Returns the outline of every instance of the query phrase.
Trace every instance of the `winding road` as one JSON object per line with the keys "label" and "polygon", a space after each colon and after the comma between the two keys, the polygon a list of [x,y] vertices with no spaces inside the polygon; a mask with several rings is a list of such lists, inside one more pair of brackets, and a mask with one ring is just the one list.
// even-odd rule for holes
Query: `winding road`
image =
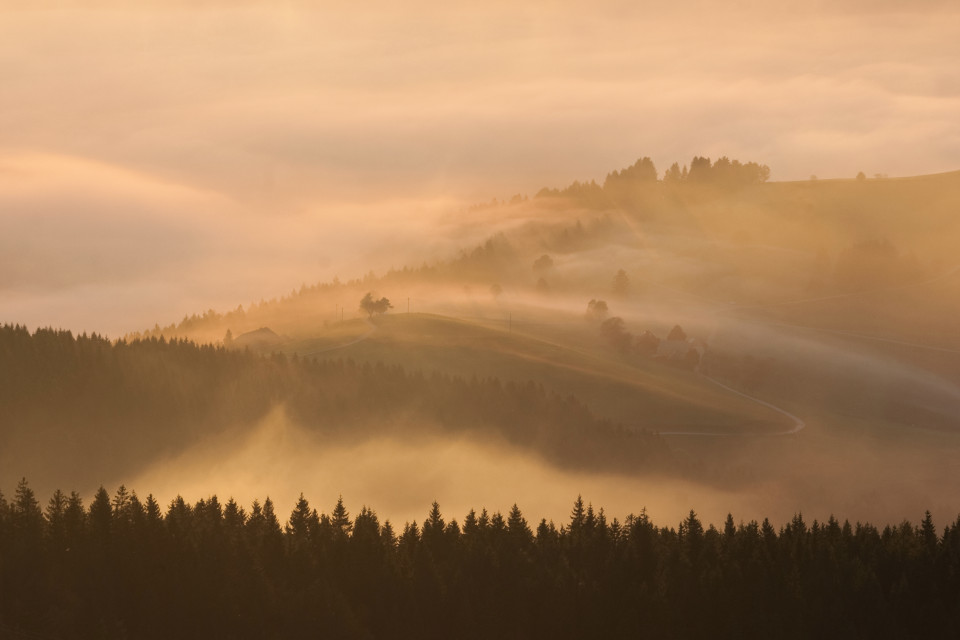
{"label": "winding road", "polygon": [[[940,281],[960,273],[960,265],[956,265],[941,274],[923,281],[901,285],[869,290],[764,304],[727,306],[717,310],[718,314],[748,309],[756,309],[833,300],[919,287]],[[682,431],[660,431],[659,435],[680,436],[741,437],[761,435],[766,436],[776,436],[796,434],[807,426],[805,421],[782,408],[728,386],[696,370],[698,375],[729,392],[771,409],[794,421],[794,426],[789,430],[767,434]],[[960,354],[960,350],[940,347],[848,331],[827,329],[767,321],[763,324],[787,328],[813,331],[910,347],[946,353]]]}
{"label": "winding road", "polygon": [[806,427],[805,421],[791,413],[770,403],[737,390],[697,371],[699,376],[729,392],[771,409],[791,419],[794,423],[793,427],[785,431],[769,433],[735,433],[713,432],[679,431],[660,431],[658,435],[681,436],[739,437],[758,436],[779,436],[795,434]]}

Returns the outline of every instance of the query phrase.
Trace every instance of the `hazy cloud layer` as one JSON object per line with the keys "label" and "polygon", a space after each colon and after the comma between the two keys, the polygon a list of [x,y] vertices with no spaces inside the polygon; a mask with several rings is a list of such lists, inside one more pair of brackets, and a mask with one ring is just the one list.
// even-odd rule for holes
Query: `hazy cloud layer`
{"label": "hazy cloud layer", "polygon": [[140,2],[135,10],[114,2],[6,3],[0,11],[0,131],[0,269],[4,320],[96,328],[96,317],[75,310],[78,286],[132,312],[125,321],[101,327],[111,331],[134,328],[207,306],[244,302],[335,273],[348,277],[415,254],[382,254],[382,241],[400,232],[420,241],[435,215],[462,202],[503,196],[602,175],[647,154],[661,166],[699,154],[757,159],[772,166],[774,179],[851,176],[860,170],[900,175],[951,170],[960,166],[960,16],[948,2],[886,3],[696,3],[665,9],[658,3],[489,3],[466,9],[435,3],[351,5],[248,2]]}

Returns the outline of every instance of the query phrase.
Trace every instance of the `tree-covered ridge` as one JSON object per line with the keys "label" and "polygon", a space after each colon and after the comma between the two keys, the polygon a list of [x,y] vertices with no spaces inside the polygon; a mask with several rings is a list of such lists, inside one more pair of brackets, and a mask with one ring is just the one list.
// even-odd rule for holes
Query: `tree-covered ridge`
{"label": "tree-covered ridge", "polygon": [[[537,249],[564,254],[595,248],[623,237],[630,229],[610,215],[610,211],[646,219],[659,216],[658,212],[682,225],[686,217],[675,213],[677,208],[685,209],[684,197],[704,197],[702,190],[730,191],[768,182],[770,167],[754,162],[742,163],[724,156],[712,162],[708,157],[695,156],[688,167],[674,163],[660,179],[650,157],[639,158],[632,166],[610,172],[602,184],[576,181],[564,188],[543,188],[536,195],[533,205],[551,207],[553,199],[567,200],[578,207],[597,210],[596,215],[571,226],[561,220],[539,222],[536,226]],[[463,248],[446,259],[389,269],[379,275],[371,271],[358,278],[304,284],[287,294],[221,312],[213,309],[184,316],[180,322],[128,334],[127,339],[167,336],[202,336],[202,342],[219,342],[228,328],[235,335],[270,323],[279,315],[302,317],[316,315],[315,305],[329,299],[362,295],[367,290],[420,283],[530,286],[520,248],[524,241],[497,231],[476,246]],[[502,202],[495,200],[480,207],[522,207],[531,205],[528,199],[517,196]],[[669,205],[664,199],[669,194]]]}
{"label": "tree-covered ridge", "polygon": [[652,160],[648,157],[640,158],[631,166],[608,173],[602,185],[595,181],[585,182],[576,181],[564,188],[543,188],[536,194],[536,198],[566,197],[594,207],[608,207],[621,206],[629,209],[634,205],[651,203],[637,196],[648,195],[653,188],[670,189],[710,187],[721,190],[735,190],[766,183],[770,176],[770,167],[753,161],[745,163],[723,156],[712,162],[709,157],[694,156],[688,165],[675,162],[658,179],[658,172]]}
{"label": "tree-covered ridge", "polygon": [[[335,278],[331,281],[305,284],[287,294],[249,304],[245,309],[243,305],[222,313],[213,309],[184,316],[179,322],[127,334],[124,339],[131,340],[165,337],[206,336],[200,342],[220,343],[228,327],[233,335],[261,327],[283,317],[286,321],[316,321],[318,325],[329,318],[329,309],[320,321],[318,309],[331,299],[356,299],[362,302],[362,296],[368,291],[418,283],[448,284],[483,283],[516,280],[521,258],[504,233],[495,233],[474,247],[461,250],[448,260],[390,269],[380,275],[370,271],[362,277],[345,281]],[[576,225],[580,235],[572,241],[584,242],[587,235],[600,229],[606,231],[610,226],[607,220],[590,220],[590,228],[585,231],[582,226]],[[552,235],[561,251],[571,243],[567,228],[559,229]],[[369,313],[364,307],[360,313]]]}
{"label": "tree-covered ridge", "polygon": [[676,527],[656,527],[643,511],[620,522],[576,499],[568,522],[529,522],[516,504],[507,514],[470,511],[461,522],[446,519],[435,502],[423,521],[396,529],[366,506],[351,516],[341,498],[329,513],[318,513],[302,495],[284,525],[269,499],[246,510],[231,499],[225,505],[215,496],[190,504],[178,497],[164,507],[121,486],[112,497],[101,487],[87,508],[78,494],[54,493],[44,510],[24,480],[8,500],[0,498],[0,631],[11,638],[29,632],[45,638],[294,637],[377,638],[384,637],[459,638],[712,637],[800,638],[819,637],[955,637],[960,630],[960,518],[938,533],[928,512],[918,527],[906,522],[881,528],[835,520],[807,524],[799,514],[778,530],[768,521],[705,526],[693,512]]}
{"label": "tree-covered ridge", "polygon": [[660,177],[650,157],[640,158],[631,166],[608,173],[603,183],[576,181],[564,188],[542,188],[532,200],[518,196],[502,201],[494,200],[479,208],[502,207],[539,208],[558,213],[568,208],[595,210],[594,214],[572,224],[559,215],[552,221],[548,215],[524,229],[493,233],[475,246],[464,247],[446,258],[389,269],[379,275],[371,271],[358,278],[303,284],[287,294],[221,312],[213,309],[184,316],[181,321],[129,334],[127,338],[189,336],[207,342],[221,341],[227,328],[235,335],[271,324],[279,317],[313,318],[333,300],[362,296],[366,291],[428,283],[436,284],[481,285],[486,289],[492,285],[532,289],[539,279],[528,277],[525,251],[547,251],[564,254],[592,249],[631,236],[631,226],[623,224],[622,217],[650,220],[655,219],[682,227],[689,223],[688,210],[692,202],[709,201],[719,194],[733,194],[742,189],[767,183],[770,167],[754,162],[743,163],[723,156],[714,161],[706,157],[694,156],[688,166],[675,163]]}
{"label": "tree-covered ridge", "polygon": [[33,442],[49,459],[58,452],[81,479],[98,478],[98,470],[107,464],[119,474],[137,469],[152,457],[184,449],[202,437],[226,430],[250,427],[279,405],[294,421],[310,430],[346,440],[357,440],[391,431],[402,434],[422,429],[493,436],[567,468],[614,469],[630,473],[677,469],[663,441],[652,433],[631,431],[595,417],[578,399],[548,392],[541,385],[445,375],[353,361],[288,358],[280,354],[265,356],[179,340],[152,339],[114,342],[98,336],[75,336],[67,331],[40,329],[32,334],[22,326],[0,326],[0,442]]}

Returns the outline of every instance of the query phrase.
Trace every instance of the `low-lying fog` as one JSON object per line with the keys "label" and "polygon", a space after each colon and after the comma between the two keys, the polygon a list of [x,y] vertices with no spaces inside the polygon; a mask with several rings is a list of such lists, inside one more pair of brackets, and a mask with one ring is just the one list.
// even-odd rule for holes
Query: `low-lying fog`
{"label": "low-lying fog", "polygon": [[577,494],[619,520],[644,508],[656,524],[673,527],[693,509],[706,521],[720,525],[729,511],[739,521],[768,517],[777,526],[801,511],[805,518],[825,520],[829,515],[877,523],[919,519],[928,507],[941,523],[958,516],[954,490],[939,480],[958,471],[957,457],[925,453],[909,445],[803,436],[714,442],[709,452],[701,451],[708,466],[720,459],[743,470],[743,479],[728,490],[682,480],[564,471],[494,442],[421,436],[375,440],[350,445],[332,444],[292,424],[278,409],[245,438],[213,440],[176,458],[160,462],[124,483],[144,496],[151,491],[164,505],[178,494],[190,501],[216,494],[223,502],[230,496],[248,506],[255,499],[272,498],[283,522],[302,492],[316,510],[328,513],[341,495],[352,514],[365,504],[396,525],[415,520],[421,523],[433,499],[439,502],[446,518],[461,521],[470,508],[507,512],[515,501],[534,524],[542,517],[565,524]]}

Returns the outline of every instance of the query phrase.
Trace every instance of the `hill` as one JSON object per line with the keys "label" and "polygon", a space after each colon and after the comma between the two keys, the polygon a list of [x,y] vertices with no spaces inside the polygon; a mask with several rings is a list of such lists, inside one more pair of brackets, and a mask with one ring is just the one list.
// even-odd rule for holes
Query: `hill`
{"label": "hill", "polygon": [[128,476],[154,461],[178,453],[218,434],[244,435],[278,405],[284,407],[292,420],[330,445],[362,441],[391,434],[407,438],[464,434],[511,446],[563,468],[616,471],[624,474],[685,473],[658,436],[639,430],[630,430],[596,417],[578,399],[553,393],[534,383],[406,370],[398,366],[350,360],[258,355],[180,341],[150,340],[113,343],[96,335],[75,337],[66,331],[39,330],[32,334],[20,327],[6,325],[0,328],[0,355],[7,366],[0,368],[0,467],[7,473],[41,472],[85,486]]}
{"label": "hill", "polygon": [[[948,387],[957,383],[959,337],[953,320],[960,311],[956,289],[960,279],[952,248],[960,234],[960,172],[915,177],[784,182],[704,180],[652,180],[642,161],[597,186],[578,182],[567,189],[547,190],[535,198],[465,211],[451,226],[490,229],[490,238],[444,261],[394,269],[381,275],[304,286],[291,295],[222,314],[212,311],[151,333],[217,343],[229,329],[236,333],[267,325],[290,339],[271,348],[291,353],[336,348],[355,358],[442,369],[458,375],[521,375],[558,391],[577,393],[596,414],[658,430],[751,433],[782,431],[783,416],[722,390],[695,375],[645,359],[612,353],[582,316],[589,300],[602,298],[636,335],[648,330],[662,338],[675,323],[709,345],[714,373],[724,384],[843,433],[849,424],[869,423],[879,430],[952,428],[957,413]],[[357,302],[370,290],[423,314],[420,319],[388,320],[366,340],[359,339],[371,329],[358,321]],[[620,270],[629,278],[626,288],[615,292],[612,279]]]}
{"label": "hill", "polygon": [[[374,331],[362,334],[365,338],[337,348],[336,355],[361,361],[382,362],[420,371],[440,370],[459,376],[495,377],[516,382],[535,380],[559,393],[575,395],[600,415],[638,430],[662,430],[695,429],[725,433],[777,432],[788,426],[780,415],[741,397],[725,392],[693,372],[642,358],[626,359],[596,343],[591,346],[564,344],[533,334],[535,327],[519,327],[514,331],[479,320],[472,321],[428,314],[396,314],[379,317]],[[284,353],[304,356],[324,352],[336,344],[321,337],[287,342],[281,347]]]}

